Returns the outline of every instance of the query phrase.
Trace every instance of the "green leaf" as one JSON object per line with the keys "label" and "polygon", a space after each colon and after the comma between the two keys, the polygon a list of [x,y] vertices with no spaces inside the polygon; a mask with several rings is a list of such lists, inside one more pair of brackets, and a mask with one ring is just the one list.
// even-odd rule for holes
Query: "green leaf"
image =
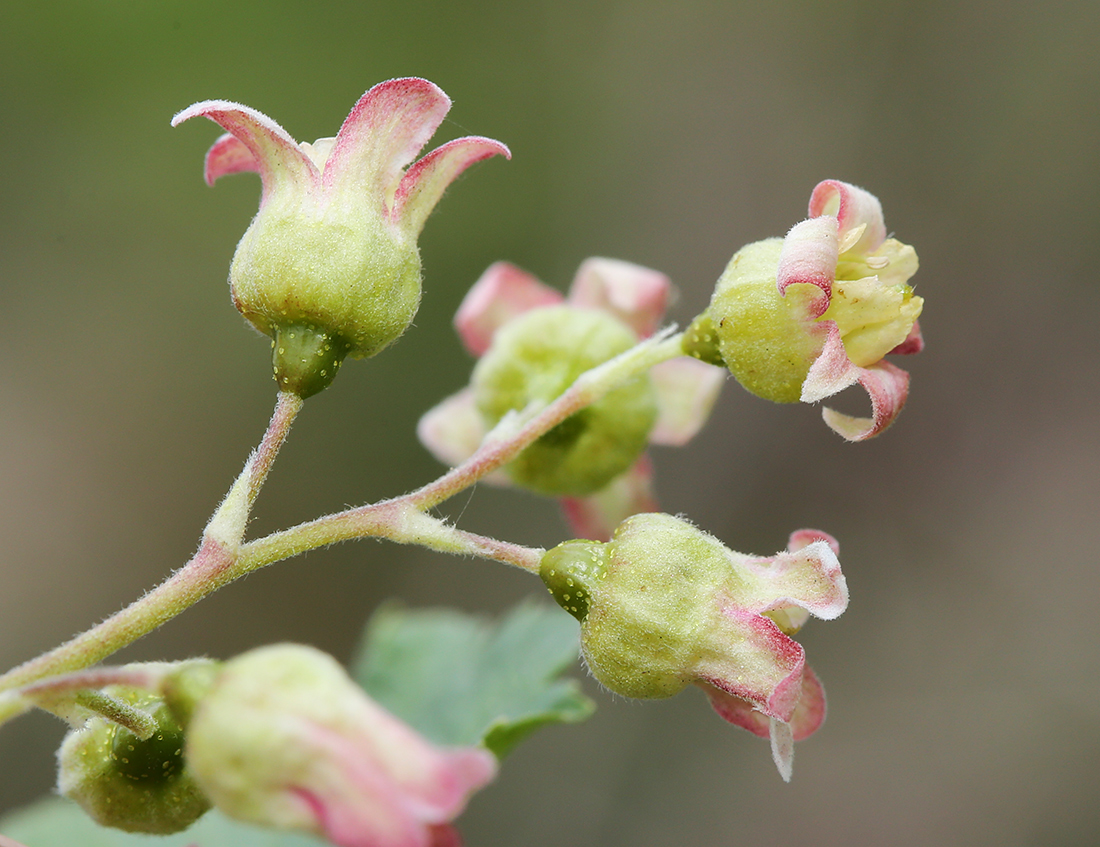
{"label": "green leaf", "polygon": [[14,812],[0,819],[0,833],[28,847],[314,847],[325,847],[326,842],[310,837],[254,827],[226,818],[215,810],[209,812],[187,830],[171,835],[140,835],[102,827],[93,822],[75,803],[55,796]]}
{"label": "green leaf", "polygon": [[358,660],[351,672],[373,698],[437,744],[472,745],[481,742],[500,758],[541,725],[585,720],[594,710],[594,703],[581,693],[577,681],[557,678],[578,656],[578,627],[574,620],[555,606],[528,602],[519,606],[497,623],[451,610],[410,610],[393,603],[381,607],[369,622]]}

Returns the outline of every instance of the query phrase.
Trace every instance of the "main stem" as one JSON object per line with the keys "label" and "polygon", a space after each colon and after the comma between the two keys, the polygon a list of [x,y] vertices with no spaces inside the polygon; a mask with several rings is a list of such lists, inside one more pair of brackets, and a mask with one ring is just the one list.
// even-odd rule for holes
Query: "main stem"
{"label": "main stem", "polygon": [[524,448],[571,415],[594,402],[619,385],[648,371],[655,365],[681,355],[681,335],[669,330],[582,374],[570,388],[543,409],[506,416],[468,460],[435,481],[407,495],[323,517],[246,544],[242,540],[249,513],[303,401],[296,395],[282,392],[264,438],[208,524],[197,555],[161,585],[107,620],[60,646],[0,676],[0,693],[45,678],[89,667],[155,629],[221,587],[258,568],[337,541],[368,537],[382,537],[446,552],[490,558],[537,573],[543,551],[460,531],[426,512],[510,461]]}
{"label": "main stem", "polygon": [[294,394],[280,393],[273,415],[262,440],[207,526],[199,549],[193,558],[158,587],[98,625],[54,649],[0,676],[0,691],[16,688],[40,679],[89,667],[155,629],[219,588],[246,573],[238,551],[250,510],[302,404],[302,400]]}

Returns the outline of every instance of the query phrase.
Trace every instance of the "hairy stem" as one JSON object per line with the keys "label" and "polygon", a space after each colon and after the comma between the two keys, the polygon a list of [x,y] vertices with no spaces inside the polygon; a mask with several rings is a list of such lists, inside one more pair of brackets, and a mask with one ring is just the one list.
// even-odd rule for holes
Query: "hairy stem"
{"label": "hairy stem", "polygon": [[98,625],[54,649],[13,669],[0,677],[0,691],[7,691],[47,677],[87,668],[149,633],[214,591],[249,571],[241,568],[240,545],[251,508],[295,417],[302,405],[302,399],[292,394],[280,393],[273,415],[259,446],[250,456],[243,470],[207,525],[200,548],[193,558],[155,589]]}
{"label": "hairy stem", "polygon": [[[0,693],[44,678],[87,668],[147,634],[219,588],[252,571],[303,552],[344,540],[375,537],[416,544],[444,552],[488,558],[537,573],[543,551],[460,531],[425,512],[466,489],[516,456],[520,451],[565,419],[603,397],[606,393],[660,363],[681,355],[681,337],[670,328],[584,374],[564,393],[544,407],[506,416],[468,461],[410,494],[326,516],[242,545],[242,539],[252,505],[303,401],[297,395],[280,392],[276,408],[263,439],[205,529],[201,548],[190,561],[158,587],[102,623],[53,650],[0,676]],[[9,716],[30,706],[29,702],[0,697],[0,712]]]}

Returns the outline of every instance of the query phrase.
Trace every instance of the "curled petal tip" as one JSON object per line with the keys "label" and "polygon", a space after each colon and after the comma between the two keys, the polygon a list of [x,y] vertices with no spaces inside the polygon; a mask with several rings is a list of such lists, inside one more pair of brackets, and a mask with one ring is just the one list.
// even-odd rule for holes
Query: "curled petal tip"
{"label": "curled petal tip", "polygon": [[857,249],[861,252],[872,252],[886,239],[886,230],[881,205],[877,197],[864,189],[839,180],[824,180],[815,187],[810,199],[809,212],[811,218],[821,216],[836,216],[839,226],[839,232],[842,236],[859,228],[865,227],[854,243],[847,245],[848,249]]}
{"label": "curled petal tip", "polygon": [[470,136],[457,139],[442,145],[414,164],[401,179],[396,189],[390,217],[396,222],[401,222],[410,231],[419,233],[426,219],[446,190],[459,175],[473,164],[496,155],[511,159],[510,149],[502,143],[493,139],[477,136]]}
{"label": "curled petal tip", "polygon": [[827,425],[845,439],[851,441],[863,441],[878,435],[890,426],[904,407],[908,395],[909,377],[907,372],[887,362],[879,362],[867,368],[858,368],[858,381],[867,391],[872,404],[872,416],[868,418],[858,418],[840,413],[827,407],[821,411]]}
{"label": "curled petal tip", "polygon": [[780,296],[784,296],[788,287],[794,284],[808,284],[817,287],[821,293],[815,298],[811,313],[811,317],[820,317],[829,307],[839,254],[838,225],[836,218],[829,216],[819,216],[803,221],[793,227],[784,240],[777,269],[777,285]]}
{"label": "curled petal tip", "polygon": [[922,352],[924,348],[924,341],[918,321],[915,321],[908,335],[904,341],[889,352],[892,354],[905,355],[916,354]]}

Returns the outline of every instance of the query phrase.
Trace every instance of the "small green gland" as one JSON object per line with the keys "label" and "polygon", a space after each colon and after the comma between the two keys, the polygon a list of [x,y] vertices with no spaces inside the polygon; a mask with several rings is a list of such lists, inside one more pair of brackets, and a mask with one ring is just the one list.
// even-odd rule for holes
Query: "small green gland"
{"label": "small green gland", "polygon": [[708,313],[704,312],[691,323],[684,334],[681,346],[685,354],[707,363],[725,368],[726,364],[721,355],[716,329]]}
{"label": "small green gland", "polygon": [[579,621],[583,621],[587,615],[593,590],[598,589],[598,583],[607,577],[606,545],[598,542],[579,540],[565,542],[546,552],[542,558],[540,566],[540,576],[557,603]]}
{"label": "small green gland", "polygon": [[352,346],[340,336],[335,336],[316,327],[300,324],[292,324],[277,328],[272,346],[274,375],[280,390],[293,393],[304,399],[320,392],[331,384]]}

